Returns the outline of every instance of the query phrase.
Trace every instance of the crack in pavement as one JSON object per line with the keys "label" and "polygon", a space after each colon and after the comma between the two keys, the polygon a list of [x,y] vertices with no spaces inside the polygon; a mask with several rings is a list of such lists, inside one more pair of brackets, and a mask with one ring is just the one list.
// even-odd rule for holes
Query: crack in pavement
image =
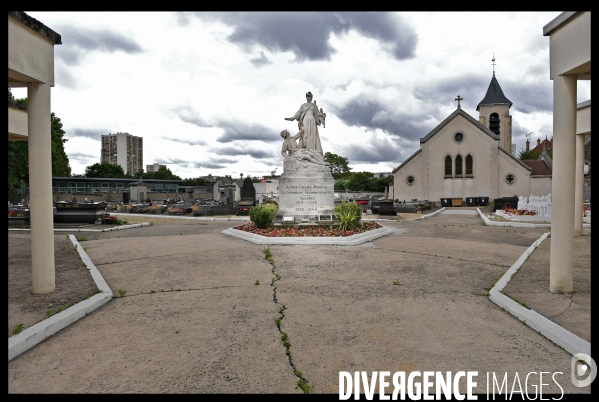
{"label": "crack in pavement", "polygon": [[266,258],[272,266],[271,272],[276,276],[271,279],[271,287],[273,287],[273,302],[278,305],[280,305],[279,310],[280,317],[274,320],[281,335],[281,340],[286,349],[286,353],[290,365],[293,370],[294,375],[299,378],[297,384],[298,387],[306,394],[310,393],[312,387],[307,384],[308,380],[304,378],[300,370],[297,369],[293,361],[290,348],[291,344],[288,339],[288,334],[282,331],[281,326],[281,322],[285,317],[284,311],[287,309],[286,306],[279,302],[276,295],[277,287],[274,286],[277,281],[281,279],[281,276],[275,270],[275,266],[270,247],[269,246],[262,250]]}

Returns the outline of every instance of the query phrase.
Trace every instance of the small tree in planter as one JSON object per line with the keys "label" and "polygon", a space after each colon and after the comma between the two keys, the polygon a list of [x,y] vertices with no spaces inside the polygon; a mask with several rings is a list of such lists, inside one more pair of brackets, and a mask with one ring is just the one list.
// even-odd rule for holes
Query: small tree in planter
{"label": "small tree in planter", "polygon": [[360,226],[361,220],[362,211],[362,207],[353,201],[350,202],[344,201],[342,203],[335,206],[335,216],[339,223],[339,228],[342,230],[351,230],[355,229]]}
{"label": "small tree in planter", "polygon": [[278,206],[275,204],[263,204],[250,209],[249,214],[251,222],[258,228],[262,228],[271,227],[273,224],[275,215],[278,211]]}

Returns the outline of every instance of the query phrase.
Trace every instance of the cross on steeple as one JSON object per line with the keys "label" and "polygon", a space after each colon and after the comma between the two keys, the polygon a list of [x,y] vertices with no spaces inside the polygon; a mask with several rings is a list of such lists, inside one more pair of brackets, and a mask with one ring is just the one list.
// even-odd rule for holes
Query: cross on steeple
{"label": "cross on steeple", "polygon": [[460,102],[460,101],[464,99],[465,98],[460,97],[460,95],[458,95],[457,98],[454,99],[458,102],[458,104],[457,108],[460,109],[461,109]]}
{"label": "cross on steeple", "polygon": [[495,63],[494,52],[493,54],[492,64],[493,68],[493,74],[495,73],[495,69],[494,68],[496,64]]}

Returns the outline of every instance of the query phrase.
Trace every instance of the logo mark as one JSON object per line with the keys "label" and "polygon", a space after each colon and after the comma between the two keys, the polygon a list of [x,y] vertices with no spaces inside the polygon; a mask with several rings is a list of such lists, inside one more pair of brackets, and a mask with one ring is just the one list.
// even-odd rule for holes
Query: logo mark
{"label": "logo mark", "polygon": [[595,362],[589,355],[582,353],[578,353],[573,356],[571,363],[571,380],[573,385],[577,387],[585,387],[591,384],[594,380],[597,374],[597,367]]}

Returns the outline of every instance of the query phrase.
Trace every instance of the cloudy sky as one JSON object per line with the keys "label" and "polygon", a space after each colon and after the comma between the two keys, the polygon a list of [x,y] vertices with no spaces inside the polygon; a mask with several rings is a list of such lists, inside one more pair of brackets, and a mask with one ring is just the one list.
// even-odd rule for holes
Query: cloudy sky
{"label": "cloudy sky", "polygon": [[[323,151],[347,156],[354,171],[390,172],[419,148],[419,140],[456,109],[455,96],[463,96],[462,109],[477,119],[476,105],[483,99],[492,76],[491,60],[495,54],[496,76],[507,98],[512,101],[513,137],[519,152],[525,145],[525,134],[533,131],[532,138],[552,136],[552,82],[549,78],[549,38],[542,35],[542,28],[560,12],[508,13],[361,13],[257,13],[109,13],[27,12],[62,36],[62,45],[55,46],[55,86],[52,90],[52,110],[62,120],[69,141],[64,145],[74,174],[82,174],[87,166],[100,161],[100,135],[121,132],[143,137],[145,164],[162,163],[184,179],[204,175],[265,175],[276,169],[282,173],[281,130],[297,131],[297,123],[283,120],[295,114],[309,90],[327,115],[325,128],[319,128]],[[578,102],[590,99],[590,82],[578,82]],[[26,97],[26,89],[12,89],[15,97]]]}

